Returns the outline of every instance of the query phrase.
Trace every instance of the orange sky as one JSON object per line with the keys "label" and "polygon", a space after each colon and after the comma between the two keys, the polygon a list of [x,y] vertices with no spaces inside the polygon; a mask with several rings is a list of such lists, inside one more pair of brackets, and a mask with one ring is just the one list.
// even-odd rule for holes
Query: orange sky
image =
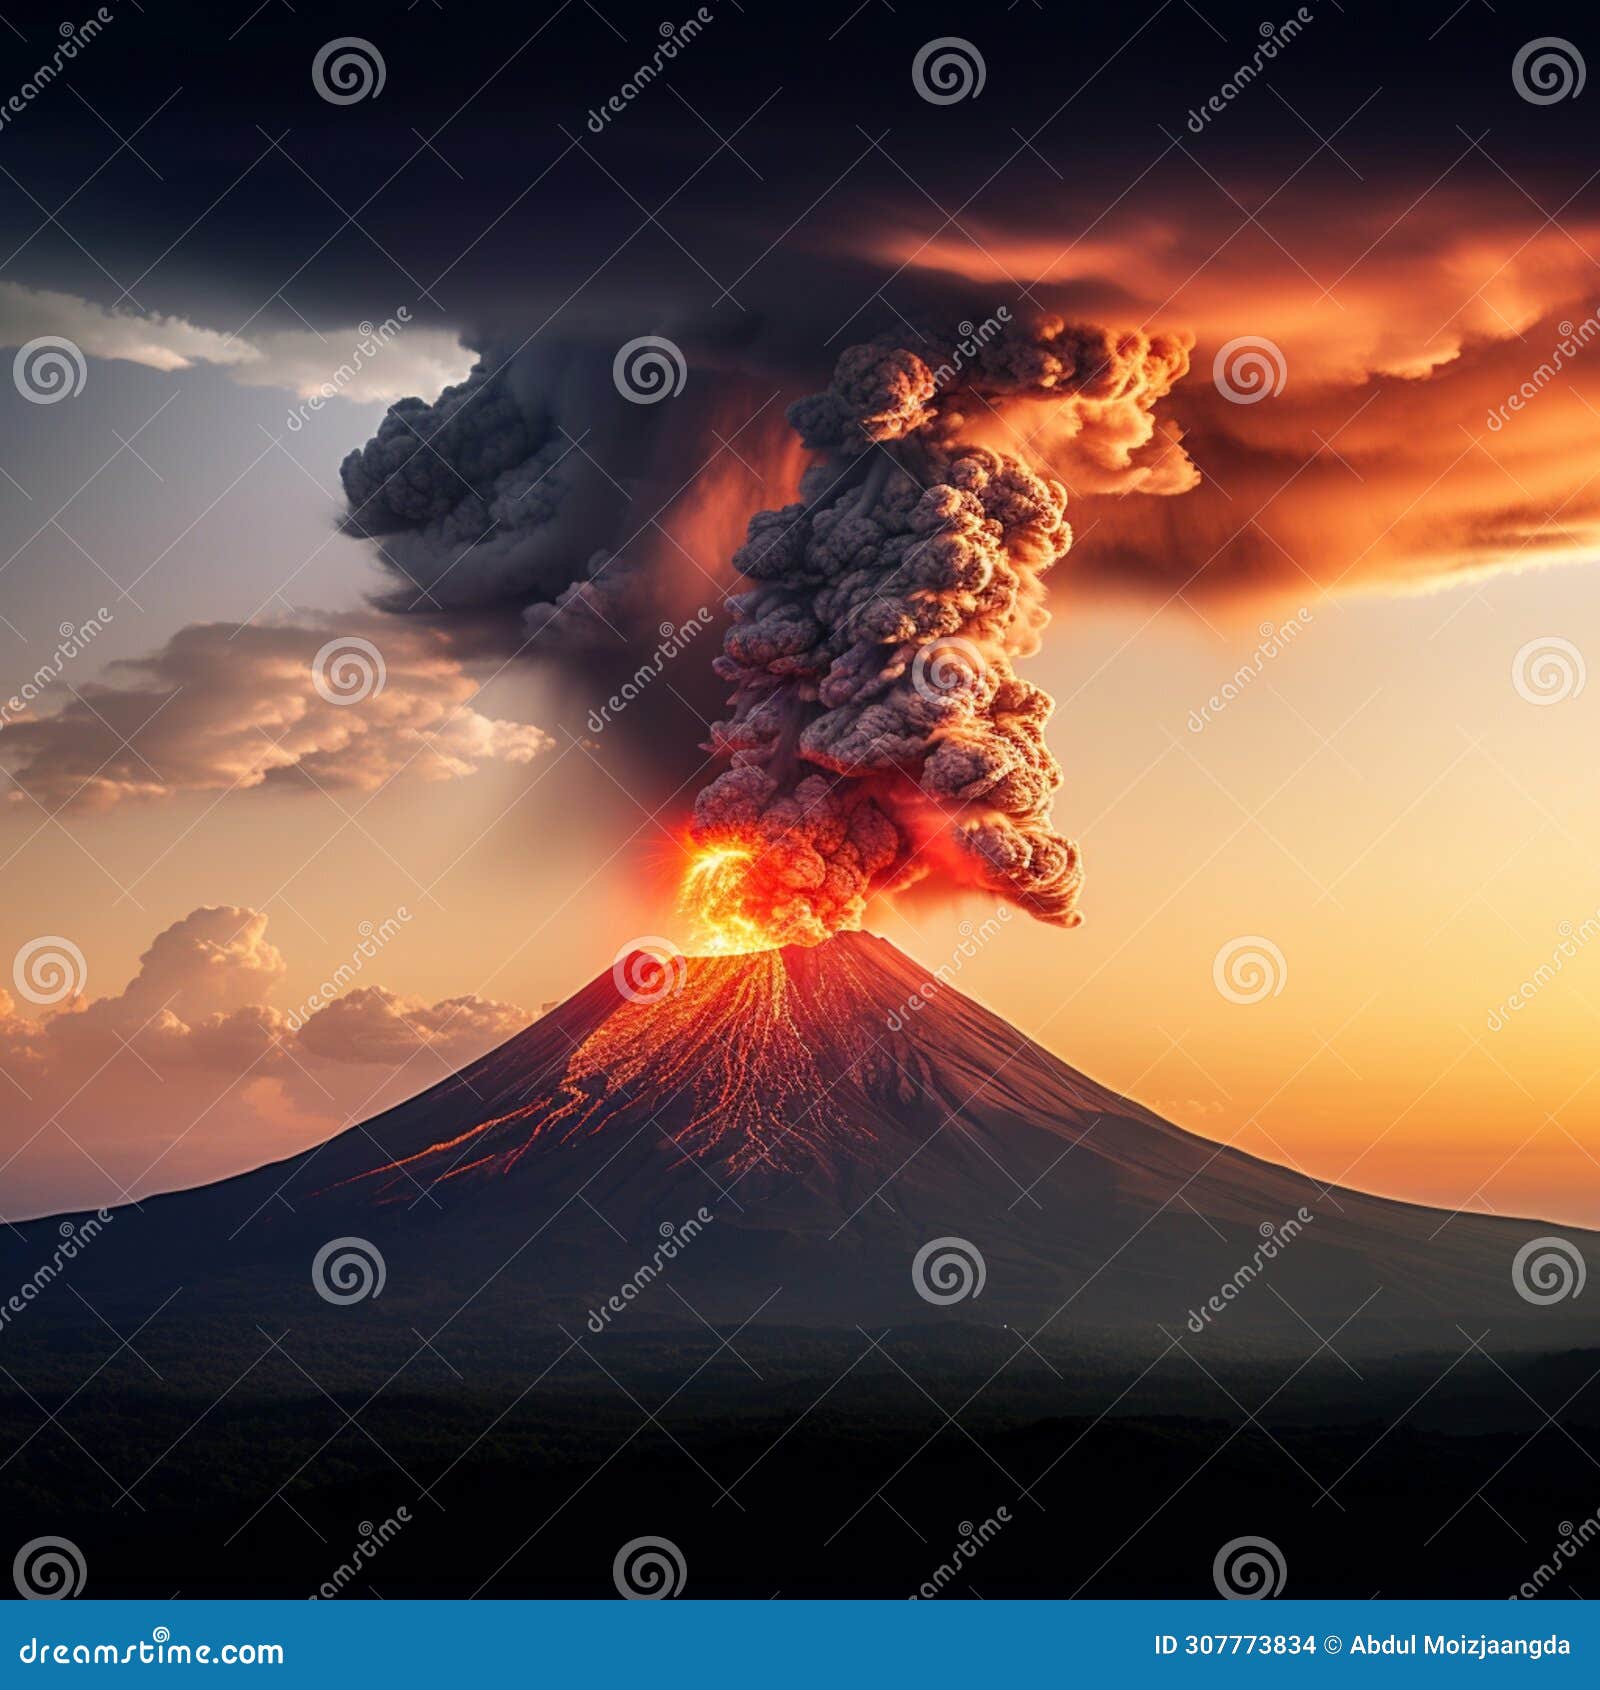
{"label": "orange sky", "polygon": [[[1593,312],[1600,231],[1580,219],[1554,224],[1510,187],[1465,199],[1447,187],[1405,212],[1400,191],[1346,194],[1335,218],[1302,201],[1263,229],[1225,211],[1110,214],[1086,232],[1015,231],[977,216],[942,234],[885,222],[874,255],[959,276],[1012,300],[1020,282],[1071,313],[1192,333],[1193,366],[1164,423],[1202,475],[1192,492],[1083,499],[1075,551],[1050,582],[1056,625],[1023,672],[1058,696],[1050,742],[1068,773],[1055,818],[1087,854],[1086,926],[1067,934],[1016,918],[961,972],[958,982],[1075,1064],[1201,1132],[1324,1178],[1439,1204],[1600,1224],[1600,1068],[1591,1059],[1600,959],[1583,926],[1600,908],[1600,801],[1591,772],[1600,690],[1582,685],[1593,629],[1600,342],[1541,365]],[[555,737],[524,761],[492,753],[481,735],[472,757],[437,781],[224,792],[214,786],[44,822],[25,806],[0,817],[8,889],[5,954],[38,932],[80,935],[92,998],[122,992],[155,934],[206,903],[263,911],[281,961],[265,1001],[290,1009],[359,942],[358,923],[414,912],[362,979],[401,994],[410,1021],[464,993],[498,1004],[481,1026],[567,994],[641,933],[686,937],[670,901],[681,813],[650,817],[607,748]],[[324,1052],[245,1080],[115,1052],[76,1097],[59,1072],[8,1104],[8,1212],[215,1176],[290,1150],[444,1072],[449,1060],[413,1030],[419,1054],[399,1072]],[[875,927],[933,969],[990,908],[979,898],[879,909]],[[1285,373],[1281,393],[1234,403],[1212,377],[1218,348],[1239,337],[1269,342]],[[1230,1001],[1213,979],[1218,952],[1252,936],[1282,955],[1281,991],[1252,1004]],[[472,705],[483,723],[543,723],[551,708],[536,678],[513,672]],[[682,531],[707,574],[724,579],[729,511]],[[1263,633],[1293,619],[1300,631],[1263,656]],[[1015,437],[1034,426],[1022,407],[993,426]],[[1494,428],[1489,416],[1527,383],[1532,394]],[[1546,977],[1519,1010],[1505,1006],[1544,964]],[[331,542],[356,581],[360,548]],[[1239,695],[1207,705],[1243,667]]]}

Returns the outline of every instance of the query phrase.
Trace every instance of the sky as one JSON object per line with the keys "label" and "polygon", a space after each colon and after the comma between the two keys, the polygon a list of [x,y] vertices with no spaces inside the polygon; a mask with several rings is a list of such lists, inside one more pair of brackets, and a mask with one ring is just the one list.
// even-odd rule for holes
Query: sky
{"label": "sky", "polygon": [[[1075,1065],[1197,1131],[1316,1176],[1435,1205],[1600,1224],[1600,1074],[1589,1035],[1600,996],[1593,573],[1600,506],[1600,226],[1583,13],[1558,6],[1532,23],[1474,0],[1384,11],[1309,4],[1265,33],[1258,10],[1168,2],[1097,18],[1030,2],[980,20],[945,8],[707,6],[664,36],[659,13],[569,3],[473,30],[436,8],[119,7],[57,67],[56,23],[1,28],[8,84],[0,155],[0,747],[0,1213],[12,1218],[208,1180],[292,1153],[441,1078],[601,971],[642,935],[694,942],[673,895],[725,685],[713,672],[747,519],[795,501],[807,454],[783,415],[864,341],[924,352],[997,324],[1061,320],[1184,347],[1186,374],[1125,403],[981,387],[961,435],[1064,483],[1074,544],[1045,580],[1051,623],[1015,672],[1053,696],[1054,827],[1082,849],[1081,927],[994,915],[997,890],[952,871],[868,903],[866,922]],[[616,359],[642,338],[670,344],[664,396],[625,394]],[[315,65],[345,35],[365,43],[346,73]]]}

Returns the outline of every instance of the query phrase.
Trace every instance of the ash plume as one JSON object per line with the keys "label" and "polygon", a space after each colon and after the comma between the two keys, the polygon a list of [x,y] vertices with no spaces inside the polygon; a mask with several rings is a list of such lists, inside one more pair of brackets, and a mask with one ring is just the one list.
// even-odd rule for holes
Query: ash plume
{"label": "ash plume", "polygon": [[[763,457],[756,427],[773,434],[782,420],[776,405],[761,411],[774,386],[694,362],[684,391],[654,405],[628,399],[613,377],[614,346],[587,340],[519,347],[501,335],[483,335],[472,372],[430,402],[416,397],[392,405],[372,438],[344,459],[345,531],[372,540],[385,578],[375,602],[387,612],[437,627],[462,659],[530,661],[551,684],[575,738],[591,713],[626,686],[673,628],[714,616],[727,589],[727,559],[746,511],[761,500],[759,476],[745,464]],[[606,754],[624,763],[628,789],[663,794],[694,777],[706,723],[718,708],[718,687],[704,659],[674,663],[669,686],[656,687],[650,709],[629,710],[605,735]]]}
{"label": "ash plume", "polygon": [[779,942],[813,942],[861,922],[867,898],[934,873],[987,889],[1052,924],[1075,926],[1082,869],[1077,846],[1054,830],[1049,809],[1063,776],[1043,737],[1053,700],[1014,672],[1013,661],[1035,651],[1047,620],[1041,578],[1070,548],[1066,487],[1045,469],[973,438],[1000,429],[1026,450],[1010,421],[1033,423],[1035,401],[1050,407],[1035,433],[1073,441],[1102,486],[1120,476],[1129,487],[1165,475],[1155,490],[1171,490],[1171,442],[1155,442],[1154,406],[1188,370],[1186,338],[1113,333],[1047,316],[974,347],[971,339],[913,350],[893,339],[851,347],[840,358],[828,390],[793,404],[788,420],[815,457],[801,480],[801,501],[755,515],[733,565],[752,585],[737,597],[717,673],[733,687],[730,716],[714,725],[709,748],[731,765],[697,796],[692,827],[697,841],[748,851],[739,911]]}
{"label": "ash plume", "polygon": [[507,613],[531,626],[549,618],[553,637],[589,638],[595,630],[576,618],[555,623],[556,606],[588,591],[599,599],[620,597],[620,582],[595,588],[625,512],[628,491],[622,481],[608,482],[604,459],[632,466],[639,455],[621,399],[600,416],[603,375],[593,360],[570,347],[556,358],[525,356],[489,343],[467,377],[431,402],[409,397],[391,406],[374,437],[345,458],[340,473],[348,505],[345,529],[378,542],[379,557],[396,581],[380,601],[387,610],[424,614]]}

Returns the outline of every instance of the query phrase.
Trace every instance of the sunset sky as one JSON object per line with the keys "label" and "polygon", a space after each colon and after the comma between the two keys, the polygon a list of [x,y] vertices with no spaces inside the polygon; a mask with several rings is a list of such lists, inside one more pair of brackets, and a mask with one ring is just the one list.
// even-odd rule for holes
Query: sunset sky
{"label": "sunset sky", "polygon": [[[1068,932],[1016,915],[954,977],[1028,1035],[1182,1125],[1317,1177],[1433,1204],[1600,1225],[1600,821],[1595,563],[1600,538],[1600,195],[1587,99],[1527,99],[1512,72],[1531,20],[1476,4],[1388,16],[1379,54],[1356,10],[1318,4],[1261,73],[1192,122],[1263,40],[1258,12],[1153,3],[1094,24],[1029,6],[979,17],[840,3],[833,14],[720,7],[663,77],[595,128],[588,120],[657,48],[659,17],[567,6],[485,34],[428,8],[363,8],[337,25],[382,49],[382,94],[343,106],[318,96],[309,69],[332,24],[271,9],[227,39],[129,11],[5,126],[0,328],[7,356],[45,336],[83,353],[83,389],[55,403],[0,388],[0,961],[0,1213],[12,1218],[215,1178],[300,1149],[443,1076],[594,976],[640,935],[693,938],[674,900],[736,546],[752,511],[792,501],[803,459],[782,417],[852,343],[918,323],[1043,314],[1187,340],[1190,371],[1154,409],[1153,434],[1108,454],[1026,399],[969,419],[973,436],[1046,466],[1068,485],[1075,546],[1049,580],[1052,626],[1018,671],[1057,699],[1048,742],[1067,772],[1054,820],[1085,852],[1084,926]],[[574,580],[596,550],[636,582],[638,626],[515,636],[531,594],[496,536],[455,561],[421,610],[401,610],[373,540],[342,531],[341,461],[376,436],[390,402],[463,380],[480,354],[507,366],[508,399],[564,441],[575,491],[538,537]],[[991,894],[931,885],[873,906],[869,925],[936,970],[997,907]],[[683,393],[642,408],[613,389],[612,357],[637,336],[668,336],[686,359]],[[944,33],[980,50],[982,92],[946,105],[918,97],[913,56]],[[315,654],[342,637],[382,653],[383,690],[347,705],[312,690]],[[39,938],[70,940],[86,969],[80,1001],[31,1002],[12,969]],[[709,620],[599,732],[591,720],[660,635],[709,610]],[[290,1040],[280,1024],[357,954],[355,991]],[[306,407],[375,325],[399,324],[371,365]],[[1269,958],[1260,1001],[1224,962],[1239,940]],[[1560,7],[1537,30],[1600,51]],[[94,621],[92,641],[57,660],[61,631]],[[60,670],[39,698],[8,706],[41,667]],[[18,72],[55,49],[31,27]]]}

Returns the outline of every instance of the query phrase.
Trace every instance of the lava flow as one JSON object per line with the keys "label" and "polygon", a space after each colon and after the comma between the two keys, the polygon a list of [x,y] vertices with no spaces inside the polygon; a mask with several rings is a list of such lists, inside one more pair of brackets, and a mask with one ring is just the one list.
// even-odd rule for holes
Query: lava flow
{"label": "lava flow", "polygon": [[[577,1042],[565,1044],[534,1068],[505,1078],[514,1107],[490,1107],[486,1119],[342,1183],[380,1181],[380,1198],[411,1202],[419,1190],[467,1175],[510,1174],[530,1151],[581,1143],[605,1133],[666,1139],[680,1160],[712,1160],[735,1177],[761,1166],[778,1173],[832,1166],[867,1153],[876,1134],[864,1116],[859,1087],[900,1086],[918,1064],[906,1041],[882,1031],[883,987],[862,958],[838,952],[822,967],[818,950],[770,948],[744,954],[685,956],[634,949],[619,959],[607,982],[613,1003]],[[840,1081],[848,1081],[853,1101],[847,1104]],[[485,1078],[487,1103],[497,1084]]]}

